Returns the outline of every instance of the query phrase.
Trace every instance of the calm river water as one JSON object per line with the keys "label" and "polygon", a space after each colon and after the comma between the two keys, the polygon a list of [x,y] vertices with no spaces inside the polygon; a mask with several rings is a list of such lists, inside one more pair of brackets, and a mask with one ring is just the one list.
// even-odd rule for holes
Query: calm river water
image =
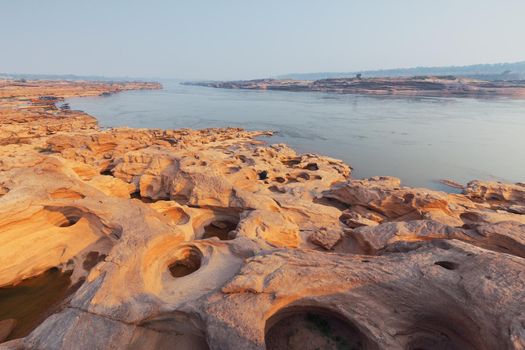
{"label": "calm river water", "polygon": [[440,179],[449,179],[464,183],[473,179],[487,179],[514,182],[525,181],[525,100],[500,99],[414,98],[386,98],[306,92],[231,90],[182,85],[173,81],[163,81],[164,89],[157,91],[131,91],[104,97],[73,98],[67,101],[73,109],[80,109],[98,118],[101,125],[107,127],[120,126],[158,128],[199,128],[232,126],[255,130],[275,130],[278,134],[266,140],[271,143],[287,143],[298,151],[318,153],[344,160],[354,168],[353,177],[358,178],[380,175],[389,175],[400,177],[405,185],[451,190],[436,182]]}

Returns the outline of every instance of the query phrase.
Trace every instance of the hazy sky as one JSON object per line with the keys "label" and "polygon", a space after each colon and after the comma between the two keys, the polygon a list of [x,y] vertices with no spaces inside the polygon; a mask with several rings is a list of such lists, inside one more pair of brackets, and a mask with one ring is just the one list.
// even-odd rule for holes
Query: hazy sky
{"label": "hazy sky", "polygon": [[505,62],[525,60],[525,0],[317,0],[266,0],[262,1],[240,0],[192,0],[180,1],[141,0],[0,0],[0,72],[73,74],[119,76],[171,77],[190,79],[227,79],[264,77],[293,72],[350,71],[367,69]]}

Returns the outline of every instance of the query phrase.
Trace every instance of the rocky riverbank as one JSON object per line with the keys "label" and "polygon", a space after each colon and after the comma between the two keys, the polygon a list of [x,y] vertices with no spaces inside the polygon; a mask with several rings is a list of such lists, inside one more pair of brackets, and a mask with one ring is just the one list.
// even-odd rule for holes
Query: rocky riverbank
{"label": "rocky riverbank", "polygon": [[482,349],[525,349],[525,185],[470,181],[460,195],[401,186],[399,179],[386,177],[352,180],[350,167],[339,160],[313,154],[298,154],[284,144],[269,145],[256,139],[271,132],[251,132],[236,128],[195,130],[117,129],[100,130],[95,119],[84,113],[54,106],[57,99],[67,96],[89,96],[135,88],[158,88],[144,83],[114,85],[60,82],[21,83],[9,81],[0,84],[0,294],[17,296],[21,286],[49,293],[46,283],[69,283],[59,294],[41,299],[48,306],[34,315],[19,317],[17,300],[3,304],[0,313],[0,349]]}
{"label": "rocky riverbank", "polygon": [[510,97],[525,98],[525,81],[520,80],[514,81],[485,81],[449,76],[417,76],[415,77],[375,78],[343,78],[325,79],[312,81],[308,80],[291,80],[265,79],[238,81],[194,82],[188,82],[184,84],[212,87],[217,88],[290,91],[306,91],[327,92],[349,94],[382,95],[415,96],[444,97]]}

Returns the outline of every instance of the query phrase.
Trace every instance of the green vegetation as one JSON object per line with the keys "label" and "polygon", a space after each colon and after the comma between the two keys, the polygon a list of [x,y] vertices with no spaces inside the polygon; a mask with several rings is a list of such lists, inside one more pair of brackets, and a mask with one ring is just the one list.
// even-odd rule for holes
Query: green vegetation
{"label": "green vegetation", "polygon": [[335,343],[338,350],[360,350],[362,347],[360,343],[354,344],[353,346],[344,339],[337,335],[334,335],[334,331],[331,326],[329,322],[326,318],[321,315],[311,313],[307,313],[306,318],[307,322],[311,325],[311,327],[319,332],[325,337],[331,340]]}

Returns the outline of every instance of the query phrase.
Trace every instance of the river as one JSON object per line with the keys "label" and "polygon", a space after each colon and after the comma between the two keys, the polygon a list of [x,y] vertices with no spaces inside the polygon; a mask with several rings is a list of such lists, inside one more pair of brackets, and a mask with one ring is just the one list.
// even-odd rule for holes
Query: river
{"label": "river", "polygon": [[341,159],[353,167],[353,178],[360,178],[381,175],[399,176],[405,185],[454,191],[437,182],[441,179],[449,179],[462,183],[477,179],[513,182],[525,181],[525,100],[505,99],[372,97],[368,96],[307,92],[232,90],[182,85],[176,81],[162,81],[165,89],[156,91],[130,91],[103,97],[85,97],[68,99],[71,108],[82,110],[98,118],[102,127],[178,128],[241,127],[251,130],[272,130],[278,133],[265,141],[272,143],[286,143],[298,151],[317,153]]}

